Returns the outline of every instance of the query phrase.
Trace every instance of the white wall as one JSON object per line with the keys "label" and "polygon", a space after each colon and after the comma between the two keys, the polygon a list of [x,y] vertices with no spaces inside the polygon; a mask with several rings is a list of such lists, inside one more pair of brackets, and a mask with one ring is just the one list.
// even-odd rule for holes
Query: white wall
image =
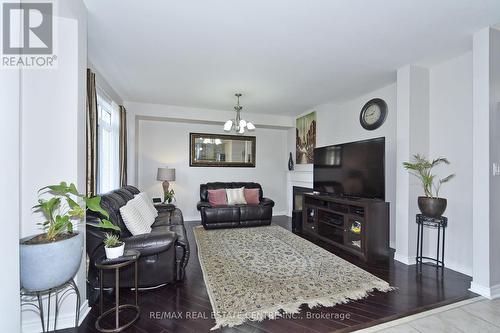
{"label": "white wall", "polygon": [[[54,17],[54,21],[57,26],[55,39],[57,59],[57,67],[53,69],[23,70],[21,77],[21,162],[20,170],[21,184],[20,189],[21,237],[41,233],[36,223],[42,221],[43,217],[32,213],[32,206],[36,203],[38,189],[46,185],[63,181],[74,182],[81,191],[85,191],[85,158],[86,154],[85,137],[86,70],[87,56],[86,9],[81,0],[58,2],[58,16]],[[74,325],[75,297],[70,295],[64,302],[59,314],[58,329]],[[81,320],[87,314],[85,256],[83,255],[80,269],[75,278],[82,297]],[[40,331],[40,318],[32,311],[22,311],[23,331]],[[85,234],[85,226],[83,222],[78,229]]]}
{"label": "white wall", "polygon": [[[392,84],[356,98],[341,105],[329,104],[320,105],[303,113],[306,114],[312,111],[317,111],[317,139],[316,146],[318,147],[367,139],[381,137],[386,137],[386,172],[385,176],[386,196],[386,201],[390,202],[391,206],[390,211],[390,244],[392,248],[395,241],[395,215],[396,181],[396,85]],[[359,115],[364,104],[372,98],[381,98],[386,101],[388,108],[388,113],[386,121],[379,129],[372,131],[368,131],[362,128],[359,122]],[[295,129],[289,131],[288,136],[289,137],[288,150],[295,154]],[[312,170],[312,165],[296,165],[296,170]]]}
{"label": "white wall", "polygon": [[[136,148],[139,138],[135,134],[139,119],[142,117],[155,117],[159,119],[188,123],[199,124],[210,124],[217,125],[220,130],[225,121],[235,117],[235,112],[230,110],[233,108],[228,106],[226,111],[165,105],[156,104],[140,103],[125,101],[125,106],[127,110],[128,162],[128,183],[136,186],[138,178],[137,165],[138,158]],[[295,126],[295,117],[267,114],[254,114],[246,112],[244,108],[241,116],[245,119],[251,121],[259,128],[269,128],[288,129]]]}
{"label": "white wall", "polygon": [[[413,218],[419,211],[417,207],[417,197],[423,194],[420,182],[401,167],[401,163],[417,153],[423,154],[431,158],[445,156],[451,161],[452,165],[439,167],[434,170],[438,176],[443,177],[455,172],[457,177],[443,186],[439,196],[448,198],[448,207],[445,214],[449,219],[449,225],[446,231],[445,263],[447,267],[472,276],[472,160],[472,53],[468,52],[428,69],[412,66],[406,66],[398,70],[398,135],[397,139],[398,161],[396,231],[397,229],[396,259],[407,264],[413,263],[416,249],[416,226]],[[435,257],[437,236],[435,230],[425,229],[424,256]]]}
{"label": "white wall", "polygon": [[0,244],[0,252],[3,253],[2,274],[0,274],[0,320],[3,332],[20,332],[20,310],[19,291],[20,287],[19,276],[19,226],[20,222],[19,201],[20,173],[19,174],[20,157],[20,70],[9,69],[0,71],[0,118],[0,144],[2,172],[0,179],[0,188],[4,189],[0,193],[0,211],[2,211],[2,240]]}
{"label": "white wall", "polygon": [[[452,165],[435,168],[436,172],[441,178],[455,172],[456,177],[448,183],[443,185],[440,196],[448,199],[448,206],[445,214],[449,219],[449,224],[446,230],[446,238],[445,259],[447,267],[472,276],[472,175],[472,52],[468,52],[458,57],[449,60],[430,69],[430,156],[434,158],[441,156],[447,157]],[[428,241],[427,255],[435,256],[436,233],[429,229],[425,236]]]}
{"label": "white wall", "polygon": [[247,135],[256,135],[256,168],[224,168],[202,167],[189,167],[189,132],[214,133],[221,133],[221,125],[175,122],[163,120],[139,120],[136,135],[138,134],[138,187],[153,197],[163,197],[161,183],[156,180],[156,172],[158,167],[166,166],[176,168],[176,181],[170,183],[176,192],[177,205],[182,210],[185,220],[199,220],[200,216],[195,204],[199,201],[199,184],[214,181],[254,181],[262,185],[265,196],[272,199],[277,203],[273,211],[277,214],[286,214],[287,206],[285,187],[287,165],[286,138],[286,130],[280,129],[257,128],[255,132]]}

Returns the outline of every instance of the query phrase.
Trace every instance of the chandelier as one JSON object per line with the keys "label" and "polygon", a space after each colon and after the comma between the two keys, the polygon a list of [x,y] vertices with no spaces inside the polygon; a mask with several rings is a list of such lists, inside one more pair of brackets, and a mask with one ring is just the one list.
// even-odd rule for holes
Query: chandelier
{"label": "chandelier", "polygon": [[239,103],[239,98],[243,95],[240,93],[236,93],[235,95],[237,98],[237,104],[234,108],[236,112],[236,118],[234,119],[227,120],[224,125],[224,131],[228,132],[233,131],[239,134],[244,134],[245,132],[245,128],[250,131],[256,130],[255,129],[255,127],[253,123],[249,121],[247,121],[241,118],[241,113],[242,107]]}

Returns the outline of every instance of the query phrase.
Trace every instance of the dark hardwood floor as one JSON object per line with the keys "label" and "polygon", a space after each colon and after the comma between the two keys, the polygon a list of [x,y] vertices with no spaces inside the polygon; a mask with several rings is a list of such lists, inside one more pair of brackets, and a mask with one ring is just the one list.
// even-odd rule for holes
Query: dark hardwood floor
{"label": "dark hardwood floor", "polygon": [[[420,275],[415,265],[407,266],[393,260],[383,263],[365,264],[349,254],[339,251],[328,244],[315,243],[385,280],[399,289],[388,293],[375,292],[367,298],[327,308],[323,307],[311,309],[304,305],[300,314],[274,320],[265,320],[261,322],[251,322],[232,328],[225,328],[214,332],[285,332],[289,333],[308,332],[349,332],[422,311],[476,296],[468,290],[472,278],[445,268],[442,275],[434,267],[423,265]],[[140,319],[125,332],[157,333],[178,332],[208,332],[216,323],[211,317],[211,306],[207,293],[197,255],[196,245],[192,228],[200,223],[187,222],[186,227],[192,250],[185,280],[174,285],[170,285],[152,290],[139,291],[139,300],[141,311]],[[78,329],[68,329],[60,332],[97,332],[94,326],[99,311],[98,304],[92,304],[92,310]],[[289,218],[281,216],[274,218],[273,223],[290,229],[291,222]],[[133,293],[128,290],[121,290],[121,303],[133,303]],[[114,295],[105,295],[105,308],[113,306]],[[121,316],[125,319],[130,319],[131,313],[124,312]],[[107,324],[111,327],[113,323],[111,315]]]}

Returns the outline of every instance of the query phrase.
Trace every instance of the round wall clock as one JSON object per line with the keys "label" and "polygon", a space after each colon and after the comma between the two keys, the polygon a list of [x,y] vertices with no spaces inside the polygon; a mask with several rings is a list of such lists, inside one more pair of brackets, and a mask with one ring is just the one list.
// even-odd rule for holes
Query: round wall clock
{"label": "round wall clock", "polygon": [[375,98],[367,102],[363,107],[360,113],[360,123],[363,128],[367,130],[374,130],[378,128],[385,122],[387,114],[387,105],[385,101],[379,98]]}

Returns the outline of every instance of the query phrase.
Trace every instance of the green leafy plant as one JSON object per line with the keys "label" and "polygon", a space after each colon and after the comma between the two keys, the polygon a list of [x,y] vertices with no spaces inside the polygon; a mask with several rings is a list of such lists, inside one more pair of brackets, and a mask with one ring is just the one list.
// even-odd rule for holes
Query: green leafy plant
{"label": "green leafy plant", "polygon": [[122,245],[122,242],[117,234],[110,233],[106,233],[105,236],[105,238],[103,242],[106,247],[108,248],[112,248],[117,247]]}
{"label": "green leafy plant", "polygon": [[40,238],[41,241],[55,241],[64,234],[73,234],[74,228],[74,223],[79,223],[85,215],[86,208],[92,211],[102,214],[107,219],[101,219],[98,227],[120,231],[120,228],[111,223],[108,219],[110,215],[100,205],[101,197],[97,196],[89,198],[79,193],[73,183],[62,182],[57,185],[51,185],[41,188],[38,192],[38,205],[33,207],[34,211],[41,211],[47,220],[38,224],[44,230],[44,234]]}
{"label": "green leafy plant", "polygon": [[171,189],[164,193],[164,202],[170,203],[174,200],[175,196],[175,194],[174,189]]}
{"label": "green leafy plant", "polygon": [[440,189],[443,184],[451,180],[456,174],[451,174],[441,179],[437,179],[436,175],[432,173],[432,169],[437,166],[441,164],[449,165],[450,163],[446,158],[442,157],[435,159],[431,161],[419,154],[413,156],[413,162],[404,162],[403,164],[404,168],[414,175],[419,178],[422,184],[424,191],[426,197],[434,198],[438,198]]}

